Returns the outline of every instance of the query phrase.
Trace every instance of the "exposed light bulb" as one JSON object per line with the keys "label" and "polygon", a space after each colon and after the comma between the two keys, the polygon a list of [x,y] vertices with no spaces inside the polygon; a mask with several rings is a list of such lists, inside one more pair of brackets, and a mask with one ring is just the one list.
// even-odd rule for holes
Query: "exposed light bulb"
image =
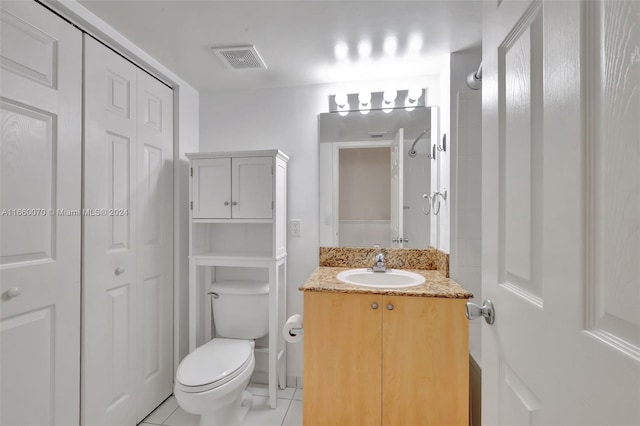
{"label": "exposed light bulb", "polygon": [[338,111],[338,112],[340,116],[344,116],[348,115],[349,111],[347,110],[343,110],[345,111]]}
{"label": "exposed light bulb", "polygon": [[338,107],[343,107],[348,104],[348,97],[346,93],[342,92],[335,95],[335,101]]}
{"label": "exposed light bulb", "polygon": [[393,108],[384,108],[381,110],[385,113],[389,113],[393,111]]}
{"label": "exposed light bulb", "polygon": [[409,89],[408,94],[408,98],[414,101],[415,101],[421,97],[422,95],[422,89],[418,87],[413,87]]}
{"label": "exposed light bulb", "polygon": [[363,115],[365,115],[369,113],[370,109],[362,105],[360,105],[360,113]]}
{"label": "exposed light bulb", "polygon": [[385,90],[383,94],[384,101],[388,103],[391,103],[395,101],[397,97],[397,91],[395,90]]}
{"label": "exposed light bulb", "polygon": [[349,53],[349,46],[344,42],[338,42],[334,47],[334,53],[337,59],[339,60],[343,60],[347,58]]}
{"label": "exposed light bulb", "polygon": [[364,59],[369,58],[371,54],[372,50],[372,46],[370,42],[367,40],[363,40],[359,42],[358,47],[358,52],[360,57]]}
{"label": "exposed light bulb", "polygon": [[411,100],[408,96],[405,101],[405,110],[408,111],[413,111],[415,108],[417,101],[418,100]]}
{"label": "exposed light bulb", "polygon": [[358,96],[358,99],[361,105],[369,105],[371,100],[371,93],[369,92],[360,92]]}
{"label": "exposed light bulb", "polygon": [[408,41],[408,45],[407,49],[408,53],[410,53],[414,54],[420,52],[423,46],[423,42],[422,35],[420,34],[414,34],[412,35],[411,35]]}
{"label": "exposed light bulb", "polygon": [[395,54],[397,50],[398,46],[398,42],[396,37],[394,36],[387,36],[384,41],[383,48],[385,54],[390,55],[390,56]]}

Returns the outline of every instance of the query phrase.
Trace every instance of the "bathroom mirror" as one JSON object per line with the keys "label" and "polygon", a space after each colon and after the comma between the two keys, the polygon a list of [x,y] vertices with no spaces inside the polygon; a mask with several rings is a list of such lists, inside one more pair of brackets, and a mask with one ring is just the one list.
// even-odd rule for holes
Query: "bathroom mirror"
{"label": "bathroom mirror", "polygon": [[337,113],[319,113],[320,199],[320,246],[369,247],[378,244],[382,247],[407,248],[427,248],[436,238],[437,222],[431,200],[432,184],[437,178],[436,159],[438,154],[435,143],[438,139],[438,111],[436,107],[416,107],[410,111],[406,109],[395,109],[388,112],[381,110],[372,110],[365,114],[355,110],[344,116]]}

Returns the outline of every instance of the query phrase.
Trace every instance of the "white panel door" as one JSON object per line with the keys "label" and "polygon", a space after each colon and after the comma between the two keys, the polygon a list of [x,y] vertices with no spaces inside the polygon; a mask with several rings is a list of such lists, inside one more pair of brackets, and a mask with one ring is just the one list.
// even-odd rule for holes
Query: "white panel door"
{"label": "white panel door", "polygon": [[640,424],[640,174],[640,124],[640,1],[601,2],[511,1],[484,3],[483,66],[483,225],[483,297],[493,300],[497,314],[494,326],[483,323],[482,361],[483,365],[482,424],[524,425],[553,424],[571,425]]}
{"label": "white panel door", "polygon": [[232,158],[232,197],[232,218],[237,219],[272,218],[273,212],[273,157],[248,157],[244,158]]}
{"label": "white panel door", "polygon": [[193,171],[192,182],[192,218],[231,218],[231,158],[215,158],[213,159],[194,159],[192,162]]}
{"label": "white panel door", "polygon": [[0,281],[1,286],[0,317],[0,425],[70,425],[79,423],[80,361],[80,225],[81,175],[81,126],[82,38],[80,32],[35,2],[2,2],[0,16],[1,43],[0,48],[0,205],[1,212]]}
{"label": "white panel door", "polygon": [[138,181],[137,206],[138,214],[137,239],[137,342],[138,348],[137,369],[137,420],[141,421],[145,417],[172,393],[173,377],[173,191],[173,107],[173,91],[138,68],[137,73],[137,130],[137,177]]}
{"label": "white panel door", "polygon": [[136,337],[137,297],[136,281],[138,276],[136,258],[138,231],[136,226],[138,177],[136,173],[138,161],[137,118],[137,82],[136,67],[90,37],[85,35],[85,120],[84,165],[84,208],[96,214],[83,217],[83,349],[82,424],[101,425],[134,425],[136,421],[136,379],[137,341]]}
{"label": "white panel door", "polygon": [[403,209],[404,201],[404,179],[403,175],[404,167],[404,129],[400,128],[391,145],[391,194],[390,229],[391,238],[390,247],[395,248],[403,248],[403,236],[404,230],[403,219],[404,213]]}

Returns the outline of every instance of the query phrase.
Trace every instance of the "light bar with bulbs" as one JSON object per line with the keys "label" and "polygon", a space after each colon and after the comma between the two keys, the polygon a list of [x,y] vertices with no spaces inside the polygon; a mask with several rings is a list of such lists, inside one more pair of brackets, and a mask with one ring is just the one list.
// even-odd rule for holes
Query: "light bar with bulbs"
{"label": "light bar with bulbs", "polygon": [[426,89],[418,88],[412,88],[407,90],[387,90],[383,92],[371,92],[365,91],[358,93],[348,94],[345,92],[329,96],[329,112],[336,112],[342,115],[346,115],[351,112],[358,112],[365,114],[372,110],[382,110],[387,113],[391,112],[395,109],[405,109],[410,111],[418,107],[426,107]]}

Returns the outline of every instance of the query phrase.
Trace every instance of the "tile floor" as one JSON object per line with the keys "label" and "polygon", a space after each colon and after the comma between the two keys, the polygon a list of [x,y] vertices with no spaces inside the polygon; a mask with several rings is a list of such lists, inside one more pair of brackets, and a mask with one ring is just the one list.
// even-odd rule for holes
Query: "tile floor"
{"label": "tile floor", "polygon": [[[247,390],[253,394],[253,405],[244,422],[243,426],[302,426],[302,389],[287,388],[283,390],[278,390],[277,409],[271,409],[268,404],[268,391],[266,385],[250,384]],[[154,426],[158,425],[171,426],[197,426],[199,422],[199,416],[188,413],[179,407],[175,397],[171,396],[138,425],[143,426]]]}

